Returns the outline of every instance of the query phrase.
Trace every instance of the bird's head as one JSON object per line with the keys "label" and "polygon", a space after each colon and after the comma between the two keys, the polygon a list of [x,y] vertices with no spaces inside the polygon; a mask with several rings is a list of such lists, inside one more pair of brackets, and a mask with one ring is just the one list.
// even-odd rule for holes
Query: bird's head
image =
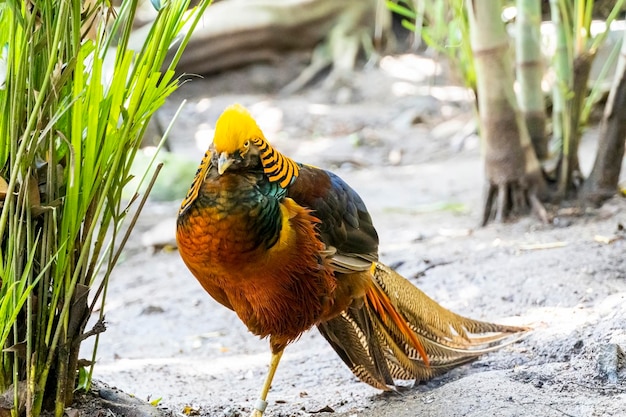
{"label": "bird's head", "polygon": [[229,168],[246,168],[258,163],[259,148],[254,144],[255,139],[260,139],[265,140],[263,133],[249,112],[242,106],[237,103],[226,108],[217,121],[214,134],[213,145],[214,155],[217,160],[218,173],[221,175]]}

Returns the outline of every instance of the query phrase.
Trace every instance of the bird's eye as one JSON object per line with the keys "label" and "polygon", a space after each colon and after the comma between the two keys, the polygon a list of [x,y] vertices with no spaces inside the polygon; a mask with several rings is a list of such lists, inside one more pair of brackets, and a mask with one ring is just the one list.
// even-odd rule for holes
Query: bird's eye
{"label": "bird's eye", "polygon": [[248,148],[250,144],[250,141],[248,140],[246,140],[243,145],[245,147],[243,148]]}

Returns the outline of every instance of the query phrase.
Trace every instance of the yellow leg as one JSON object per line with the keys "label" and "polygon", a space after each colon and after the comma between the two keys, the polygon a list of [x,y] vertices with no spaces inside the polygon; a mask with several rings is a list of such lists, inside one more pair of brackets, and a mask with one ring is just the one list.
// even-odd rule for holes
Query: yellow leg
{"label": "yellow leg", "polygon": [[283,353],[283,350],[276,353],[272,353],[270,364],[267,376],[258,400],[255,405],[251,417],[262,417],[265,410],[267,406],[266,398],[271,386],[273,378]]}

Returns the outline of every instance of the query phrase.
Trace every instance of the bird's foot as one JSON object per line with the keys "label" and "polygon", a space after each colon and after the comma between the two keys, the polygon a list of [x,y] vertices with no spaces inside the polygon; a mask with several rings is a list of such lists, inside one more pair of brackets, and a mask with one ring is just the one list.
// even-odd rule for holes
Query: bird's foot
{"label": "bird's foot", "polygon": [[256,402],[253,410],[250,416],[251,417],[262,417],[268,403],[264,400],[259,398]]}

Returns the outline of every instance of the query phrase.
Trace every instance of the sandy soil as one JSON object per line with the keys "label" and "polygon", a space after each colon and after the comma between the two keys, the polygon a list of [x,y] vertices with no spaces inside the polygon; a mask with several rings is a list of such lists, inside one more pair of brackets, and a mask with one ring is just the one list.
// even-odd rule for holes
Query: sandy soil
{"label": "sandy soil", "polygon": [[[534,330],[522,341],[439,378],[397,394],[383,394],[356,380],[314,328],[286,350],[269,396],[268,416],[303,416],[332,411],[334,416],[626,416],[626,388],[623,350],[626,346],[626,261],[622,227],[626,222],[626,201],[616,198],[598,210],[561,209],[550,226],[530,217],[508,224],[478,228],[483,180],[478,138],[474,135],[469,97],[461,88],[441,85],[448,77],[430,60],[410,56],[384,59],[380,67],[357,72],[351,85],[329,93],[314,87],[298,95],[282,97],[273,92],[301,69],[301,60],[256,66],[184,85],[159,115],[161,121],[169,120],[183,98],[188,99],[170,139],[171,150],[189,173],[179,180],[174,171],[164,171],[180,200],[210,139],[213,123],[225,106],[237,101],[250,107],[273,144],[296,159],[334,170],[360,192],[371,212],[380,234],[381,260],[393,266],[441,304],[461,314],[480,319],[533,326]],[[248,414],[264,377],[269,357],[268,344],[249,333],[235,315],[213,301],[200,287],[170,247],[178,202],[150,202],[111,280],[106,307],[107,332],[102,335],[94,377],[141,399],[161,399],[158,407],[175,414],[189,412],[205,416],[236,416]],[[581,153],[583,167],[588,167],[594,155],[594,130],[587,133]]]}

